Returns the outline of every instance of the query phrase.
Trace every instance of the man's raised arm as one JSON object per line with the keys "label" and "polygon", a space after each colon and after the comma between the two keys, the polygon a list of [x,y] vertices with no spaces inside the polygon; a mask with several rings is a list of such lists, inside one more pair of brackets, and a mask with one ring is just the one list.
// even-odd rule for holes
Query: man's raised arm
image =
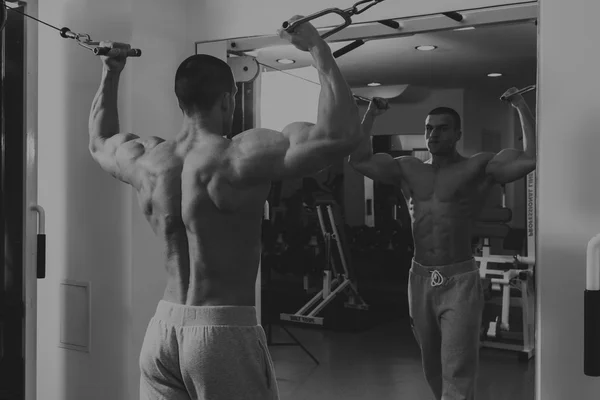
{"label": "man's raised arm", "polygon": [[[130,133],[121,133],[120,129],[117,104],[118,100],[118,90],[121,73],[126,63],[126,58],[122,56],[114,57],[102,57],[103,65],[101,83],[92,103],[89,119],[89,150],[92,156],[104,170],[123,182],[131,184],[135,186],[139,169],[135,161],[145,153],[145,147],[137,141],[138,136]],[[101,46],[129,49],[129,45],[102,41]]]}
{"label": "man's raised arm", "polygon": [[[228,159],[230,166],[229,170],[232,181],[242,184],[250,184],[302,176],[315,173],[348,155],[360,142],[360,123],[357,106],[350,88],[338,67],[330,49],[310,23],[301,24],[292,34],[280,30],[280,35],[288,40],[296,47],[311,54],[321,83],[316,124],[301,122],[291,123],[280,132],[265,129],[253,129],[236,136],[233,141]],[[276,107],[285,107],[286,99],[282,98]],[[292,98],[295,93],[288,93]]]}
{"label": "man's raised arm", "polygon": [[373,125],[377,116],[383,114],[388,108],[388,104],[384,99],[374,98],[370,104],[363,118],[361,127],[362,135],[362,139],[360,144],[351,154],[349,158],[349,164],[358,172],[373,180],[389,184],[399,183],[401,176],[401,170],[399,162],[390,155],[386,153],[373,154],[371,137]]}
{"label": "man's raised arm", "polygon": [[493,178],[495,182],[502,184],[513,182],[526,176],[536,169],[536,124],[534,116],[521,94],[516,94],[517,88],[510,88],[503,96],[507,97],[512,106],[516,109],[520,119],[523,132],[523,150],[511,148],[502,150],[491,159],[486,168],[486,173]]}

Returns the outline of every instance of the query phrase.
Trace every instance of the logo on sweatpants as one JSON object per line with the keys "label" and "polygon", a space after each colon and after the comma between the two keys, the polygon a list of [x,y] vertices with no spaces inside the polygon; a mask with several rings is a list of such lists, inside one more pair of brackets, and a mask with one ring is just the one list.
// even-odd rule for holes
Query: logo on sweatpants
{"label": "logo on sweatpants", "polygon": [[442,285],[444,281],[444,278],[439,271],[433,271],[431,274],[431,286],[434,287]]}

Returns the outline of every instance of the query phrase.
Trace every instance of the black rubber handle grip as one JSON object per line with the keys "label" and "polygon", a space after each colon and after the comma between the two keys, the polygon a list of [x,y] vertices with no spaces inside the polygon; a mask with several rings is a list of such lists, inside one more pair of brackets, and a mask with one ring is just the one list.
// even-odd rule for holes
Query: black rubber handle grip
{"label": "black rubber handle grip", "polygon": [[462,22],[464,18],[464,16],[457,12],[448,12],[444,13],[441,13],[445,16],[457,22]]}
{"label": "black rubber handle grip", "polygon": [[351,43],[338,50],[333,53],[334,58],[338,58],[361,46],[365,44],[365,40],[359,39]]}
{"label": "black rubber handle grip", "polygon": [[385,26],[389,27],[393,29],[398,29],[400,28],[400,24],[396,21],[392,20],[382,20],[377,22]]}
{"label": "black rubber handle grip", "polygon": [[584,295],[584,374],[593,377],[600,377],[600,291],[595,291],[585,290]]}
{"label": "black rubber handle grip", "polygon": [[126,57],[140,57],[142,53],[140,49],[131,49],[127,50],[118,48],[96,47],[94,50],[94,54],[99,56],[116,57],[123,55]]}
{"label": "black rubber handle grip", "polygon": [[46,234],[38,234],[37,237],[37,279],[41,279],[45,278],[46,274]]}

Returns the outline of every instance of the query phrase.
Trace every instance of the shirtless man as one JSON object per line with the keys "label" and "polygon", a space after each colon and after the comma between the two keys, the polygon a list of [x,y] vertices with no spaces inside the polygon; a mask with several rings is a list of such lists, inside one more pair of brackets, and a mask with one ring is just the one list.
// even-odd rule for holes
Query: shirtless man
{"label": "shirtless man", "polygon": [[[358,110],[350,89],[336,65],[330,49],[311,24],[303,24],[291,34],[280,30],[279,34],[299,49],[310,53],[320,77],[321,87],[316,124],[297,122],[289,125],[280,132],[267,129],[250,129],[228,140],[234,114],[236,87],[233,75],[226,62],[207,55],[194,55],[182,62],[175,75],[175,90],[183,116],[183,127],[172,141],[150,136],[144,139],[130,133],[120,133],[117,110],[117,91],[120,74],[127,61],[123,58],[104,58],[101,85],[92,105],[89,125],[91,154],[104,170],[137,190],[140,207],[163,245],[167,275],[166,290],[148,327],[139,359],[141,372],[140,395],[143,400],[182,400],[199,399],[222,400],[257,400],[278,399],[278,390],[264,332],[257,320],[255,305],[255,285],[261,252],[261,223],[271,181],[294,178],[315,173],[349,154],[362,140]],[[104,42],[101,46],[130,48],[122,44]],[[286,99],[282,98],[278,106],[285,107]]]}
{"label": "shirtless man", "polygon": [[410,274],[408,291],[411,322],[416,339],[420,347],[425,376],[437,400],[474,399],[479,351],[479,337],[484,301],[482,284],[471,246],[471,234],[474,223],[493,185],[510,183],[524,177],[536,168],[535,121],[524,99],[512,88],[506,92],[509,101],[519,114],[524,134],[524,150],[506,149],[497,154],[484,152],[466,158],[457,152],[456,144],[461,137],[461,120],[456,111],[448,108],[438,108],[431,111],[425,121],[425,140],[432,157],[426,163],[412,156],[393,158],[385,153],[373,155],[370,136],[375,118],[387,109],[387,103],[382,99],[376,99],[370,105],[362,122],[364,141],[350,157],[349,161],[355,170],[374,180],[401,187],[405,197],[410,198],[410,204],[415,251]]}

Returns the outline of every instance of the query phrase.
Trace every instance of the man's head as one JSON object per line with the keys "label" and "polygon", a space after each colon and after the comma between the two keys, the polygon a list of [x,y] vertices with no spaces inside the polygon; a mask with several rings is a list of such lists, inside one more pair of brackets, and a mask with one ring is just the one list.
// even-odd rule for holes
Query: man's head
{"label": "man's head", "polygon": [[220,59],[209,55],[199,54],[191,56],[182,62],[176,73],[175,80],[175,91],[180,107],[185,115],[189,117],[200,117],[205,120],[209,119],[213,123],[222,126],[222,135],[229,135],[232,127],[235,104],[235,95],[237,91],[234,76],[228,64]]}
{"label": "man's head", "polygon": [[454,109],[445,107],[440,107],[432,110],[428,115],[425,122],[426,126],[425,131],[425,137],[428,149],[432,155],[437,155],[442,156],[454,154],[456,148],[456,144],[460,139],[462,134],[461,127],[461,117]]}

